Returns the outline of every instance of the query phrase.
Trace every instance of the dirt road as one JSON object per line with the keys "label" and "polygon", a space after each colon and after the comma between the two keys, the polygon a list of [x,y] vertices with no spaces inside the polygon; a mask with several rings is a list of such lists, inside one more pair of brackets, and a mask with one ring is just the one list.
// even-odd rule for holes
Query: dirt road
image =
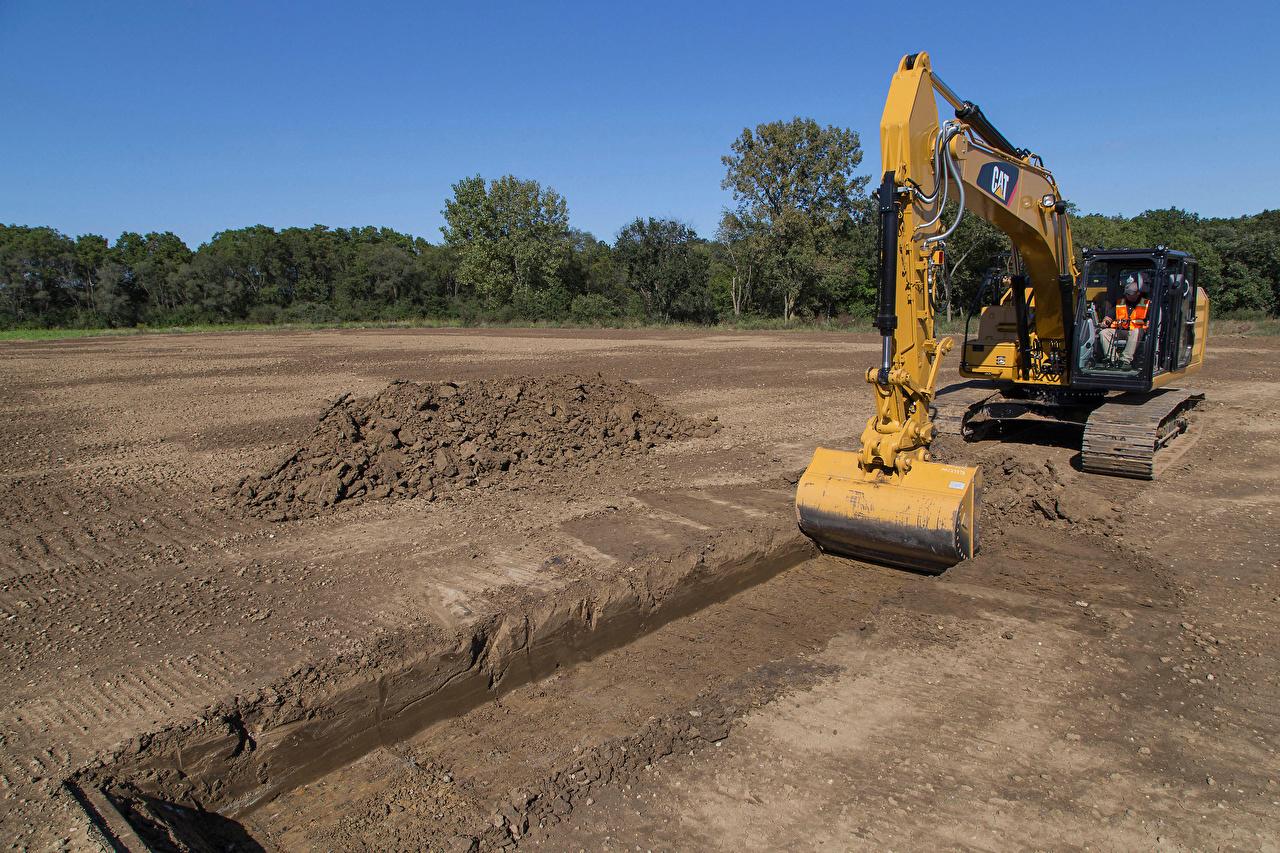
{"label": "dirt road", "polygon": [[[813,334],[703,335],[647,332],[387,331],[157,337],[4,345],[0,473],[6,485],[1,541],[0,826],[14,847],[90,846],[97,836],[63,779],[104,780],[219,811],[223,836],[248,849],[544,846],[554,849],[1044,847],[1268,848],[1280,830],[1277,623],[1276,449],[1280,446],[1280,342],[1262,338],[1217,340],[1201,383],[1210,395],[1196,417],[1196,446],[1154,486],[1092,477],[1073,469],[1069,439],[945,449],[992,468],[984,554],[935,580],[811,555],[789,519],[790,482],[816,443],[848,444],[868,408],[858,375],[877,348],[873,337]],[[345,392],[373,396],[397,377],[425,384],[596,373],[637,384],[686,419],[720,418],[721,431],[441,495],[371,501],[280,522],[235,512],[214,490],[259,472],[306,439],[325,405]]]}

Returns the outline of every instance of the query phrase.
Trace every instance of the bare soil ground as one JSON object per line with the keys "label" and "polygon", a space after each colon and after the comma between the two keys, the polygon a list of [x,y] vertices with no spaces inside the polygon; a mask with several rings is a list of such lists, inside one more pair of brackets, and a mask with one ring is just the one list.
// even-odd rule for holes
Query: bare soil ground
{"label": "bare soil ground", "polygon": [[[101,840],[62,781],[73,775],[220,811],[222,839],[243,849],[479,849],[1075,848],[1276,849],[1280,830],[1277,481],[1280,477],[1280,340],[1214,339],[1189,451],[1155,484],[1098,478],[1076,470],[1070,434],[941,448],[988,469],[984,553],[936,579],[813,555],[793,528],[789,486],[816,444],[849,445],[870,402],[859,375],[878,347],[870,335],[504,331],[352,331],[152,337],[0,345],[0,637],[0,833],[14,849],[91,848]],[[353,502],[281,522],[232,510],[217,490],[263,471],[306,440],[323,410],[344,392],[373,397],[395,379],[428,384],[571,374],[634,382],[690,424],[716,415],[722,428],[506,479],[503,486]],[[314,745],[340,745],[327,760]]]}

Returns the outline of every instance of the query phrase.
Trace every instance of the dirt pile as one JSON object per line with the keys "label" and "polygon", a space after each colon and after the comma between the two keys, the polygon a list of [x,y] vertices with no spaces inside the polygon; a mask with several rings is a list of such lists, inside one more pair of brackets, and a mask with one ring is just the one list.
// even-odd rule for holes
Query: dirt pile
{"label": "dirt pile", "polygon": [[242,478],[225,490],[233,506],[246,514],[281,520],[314,515],[335,505],[391,498],[425,497],[429,500],[471,487],[513,483],[538,470],[642,453],[665,442],[712,435],[721,428],[714,416],[705,420],[688,419],[663,406],[657,398],[632,383],[595,377],[562,376],[425,384],[396,381],[372,398],[338,397],[322,414],[310,438],[259,475]]}
{"label": "dirt pile", "polygon": [[982,453],[956,435],[941,435],[929,447],[935,461],[966,466],[976,465],[981,469],[982,491],[980,498],[981,523],[987,532],[998,529],[1008,522],[1072,522],[1080,513],[1074,512],[1067,484],[1072,474],[1038,452],[1016,445],[999,446]]}
{"label": "dirt pile", "polygon": [[981,463],[983,479],[982,510],[987,516],[1020,521],[1034,519],[1053,521],[1067,518],[1058,508],[1064,493],[1064,478],[1055,463],[1034,458],[1026,458],[1011,452],[1005,452]]}
{"label": "dirt pile", "polygon": [[1072,528],[1078,532],[1106,536],[1116,530],[1125,510],[1123,505],[1114,501],[1107,491],[1108,479],[1102,478],[1101,483],[1072,477],[1072,472],[1060,464],[1045,460],[1023,450],[1003,451],[993,459],[982,462],[984,488],[982,499],[983,524],[986,530],[993,531],[1010,522]]}

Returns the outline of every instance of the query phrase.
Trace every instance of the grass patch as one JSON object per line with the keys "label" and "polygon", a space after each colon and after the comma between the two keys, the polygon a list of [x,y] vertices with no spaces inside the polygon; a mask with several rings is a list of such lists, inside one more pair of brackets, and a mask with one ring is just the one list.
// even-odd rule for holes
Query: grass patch
{"label": "grass patch", "polygon": [[[182,334],[369,329],[493,328],[514,329],[619,329],[718,332],[773,331],[781,332],[836,331],[851,333],[870,333],[874,331],[869,318],[840,321],[794,321],[786,323],[776,318],[744,317],[711,325],[613,320],[587,323],[568,321],[522,321],[465,323],[456,319],[422,318],[409,320],[263,324],[257,323],[196,324],[184,326],[143,326],[120,328],[27,328],[0,330],[0,341],[35,341],[162,334]],[[1280,336],[1280,318],[1249,314],[1211,318],[1210,335]],[[937,325],[937,334],[961,336],[964,331],[964,319],[957,318],[949,323],[939,318]],[[976,333],[976,321],[970,331]]]}
{"label": "grass patch", "polygon": [[793,322],[788,324],[770,318],[748,318],[711,325],[614,320],[588,323],[569,321],[523,321],[466,323],[453,319],[421,318],[412,320],[265,324],[255,323],[197,324],[182,326],[145,326],[95,329],[75,328],[27,328],[0,330],[0,341],[32,341],[145,335],[293,331],[309,331],[339,329],[502,328],[513,329],[621,329],[699,331],[834,331],[865,332],[871,330],[870,320],[849,323]]}
{"label": "grass patch", "polygon": [[0,340],[23,341],[55,340],[107,336],[111,337],[144,335],[292,331],[308,331],[330,329],[398,328],[426,328],[461,327],[461,322],[445,320],[424,319],[419,321],[384,321],[315,323],[290,323],[270,324],[252,323],[196,324],[181,326],[145,326],[93,329],[71,329],[49,328],[0,330]]}

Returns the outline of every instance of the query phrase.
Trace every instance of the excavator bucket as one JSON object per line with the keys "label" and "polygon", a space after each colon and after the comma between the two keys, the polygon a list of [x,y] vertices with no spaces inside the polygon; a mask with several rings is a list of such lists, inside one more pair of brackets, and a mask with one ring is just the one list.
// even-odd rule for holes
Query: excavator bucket
{"label": "excavator bucket", "polygon": [[905,475],[873,481],[864,479],[856,452],[818,448],[799,482],[795,499],[799,527],[826,551],[936,575],[973,555],[977,548],[976,509],[981,482],[979,469],[931,462],[916,462]]}

